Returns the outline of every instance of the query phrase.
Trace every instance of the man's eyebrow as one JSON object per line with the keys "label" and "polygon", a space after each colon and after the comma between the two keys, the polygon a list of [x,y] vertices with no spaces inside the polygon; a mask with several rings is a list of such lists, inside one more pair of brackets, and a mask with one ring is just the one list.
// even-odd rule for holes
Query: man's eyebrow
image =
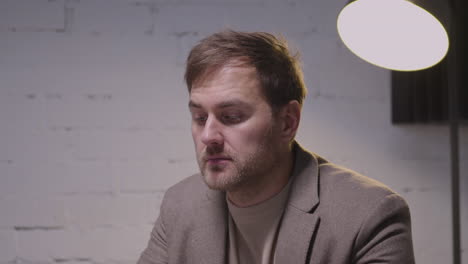
{"label": "man's eyebrow", "polygon": [[188,107],[191,108],[201,108],[201,105],[200,105],[196,103],[191,100],[190,100],[188,104]]}
{"label": "man's eyebrow", "polygon": [[[215,105],[216,108],[226,108],[236,106],[241,106],[246,107],[249,105],[245,102],[240,100],[235,99],[233,100],[229,100],[221,102]],[[191,108],[202,108],[202,106],[201,105],[190,100],[188,104],[188,107]]]}
{"label": "man's eyebrow", "polygon": [[227,100],[229,101],[224,101],[217,104],[216,107],[219,108],[225,108],[235,106],[245,106],[249,105],[245,102],[240,100]]}

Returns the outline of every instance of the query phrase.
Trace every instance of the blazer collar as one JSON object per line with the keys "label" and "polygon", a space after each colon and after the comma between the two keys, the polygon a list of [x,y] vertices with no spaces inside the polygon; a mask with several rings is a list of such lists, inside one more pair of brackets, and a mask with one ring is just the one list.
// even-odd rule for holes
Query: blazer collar
{"label": "blazer collar", "polygon": [[[302,147],[295,141],[293,146],[293,150],[295,154],[294,166],[291,180],[293,180],[289,196],[288,204],[304,212],[312,212],[319,203],[319,161],[317,156],[309,152]],[[223,209],[227,208],[225,202],[225,192],[215,191],[217,190],[211,190],[207,188],[206,197],[207,200],[215,202],[218,209],[223,208]]]}
{"label": "blazer collar", "polygon": [[197,210],[196,229],[193,230],[191,240],[189,242],[192,246],[187,250],[191,250],[189,259],[186,263],[200,263],[213,264],[226,263],[227,252],[226,248],[228,244],[224,241],[228,241],[227,230],[228,212],[224,192],[217,191],[206,188],[206,190],[202,205]]}
{"label": "blazer collar", "polygon": [[318,170],[319,163],[318,158],[313,154],[307,151],[296,142],[295,141],[293,149],[295,153],[295,162],[292,177],[293,183],[291,187],[288,204],[304,212],[312,212],[319,203],[319,168]]}
{"label": "blazer collar", "polygon": [[279,231],[275,254],[275,263],[308,263],[308,259],[311,256],[314,239],[320,223],[320,219],[315,210],[319,204],[319,172],[318,168],[319,162],[317,157],[303,149],[296,141],[294,146],[295,156],[295,164],[292,177],[293,183],[291,187],[288,205],[285,209]]}
{"label": "blazer collar", "polygon": [[[319,225],[319,217],[313,212],[319,203],[318,182],[319,184],[319,172],[318,168],[319,162],[317,157],[303,149],[296,141],[292,150],[295,152],[295,163],[292,175],[292,184],[287,205],[281,222],[276,249],[275,263],[304,263],[310,253],[309,246]],[[200,210],[200,220],[204,223],[203,227],[194,232],[200,247],[193,257],[193,263],[225,263],[219,260],[225,260],[227,255],[227,230],[228,212],[226,203],[225,192],[211,190],[207,188],[205,199],[206,203]],[[210,227],[205,223],[211,223]]]}

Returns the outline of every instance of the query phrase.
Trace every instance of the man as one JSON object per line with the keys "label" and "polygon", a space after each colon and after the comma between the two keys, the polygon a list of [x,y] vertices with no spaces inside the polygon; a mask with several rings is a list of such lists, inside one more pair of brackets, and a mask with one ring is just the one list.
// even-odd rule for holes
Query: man
{"label": "man", "polygon": [[177,263],[217,264],[222,263],[312,263],[316,264],[375,263],[414,263],[409,212],[408,206],[402,198],[380,183],[335,165],[318,156],[303,149],[294,139],[299,125],[302,105],[306,90],[296,56],[290,54],[285,43],[267,33],[247,33],[231,31],[222,31],[206,38],[193,48],[188,58],[185,77],[190,97],[188,105],[192,118],[192,132],[200,173],[186,179],[167,190],[149,242],[138,263],[142,264]]}

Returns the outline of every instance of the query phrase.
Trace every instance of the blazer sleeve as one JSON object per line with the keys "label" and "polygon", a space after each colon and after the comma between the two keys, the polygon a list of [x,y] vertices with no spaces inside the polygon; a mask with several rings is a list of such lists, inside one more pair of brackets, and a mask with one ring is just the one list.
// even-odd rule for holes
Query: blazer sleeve
{"label": "blazer sleeve", "polygon": [[398,194],[389,194],[376,203],[364,219],[355,242],[355,250],[352,263],[359,264],[381,263],[394,264],[415,264],[413,249],[411,229],[410,211],[407,204]]}
{"label": "blazer sleeve", "polygon": [[139,260],[138,260],[137,264],[167,264],[168,262],[167,244],[166,235],[166,229],[164,223],[164,200],[161,206],[160,214],[156,221],[151,233],[149,241],[146,248],[142,253]]}

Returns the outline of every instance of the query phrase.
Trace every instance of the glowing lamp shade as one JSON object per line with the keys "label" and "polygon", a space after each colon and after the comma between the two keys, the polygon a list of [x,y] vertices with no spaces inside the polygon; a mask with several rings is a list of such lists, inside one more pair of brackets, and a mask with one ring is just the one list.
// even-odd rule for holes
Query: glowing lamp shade
{"label": "glowing lamp shade", "polygon": [[433,66],[442,60],[447,53],[449,44],[447,32],[438,19],[424,9],[406,0],[357,0],[348,4],[339,14],[337,24],[339,36],[348,48],[359,57],[370,63],[387,69],[403,71],[411,71],[424,69]]}

